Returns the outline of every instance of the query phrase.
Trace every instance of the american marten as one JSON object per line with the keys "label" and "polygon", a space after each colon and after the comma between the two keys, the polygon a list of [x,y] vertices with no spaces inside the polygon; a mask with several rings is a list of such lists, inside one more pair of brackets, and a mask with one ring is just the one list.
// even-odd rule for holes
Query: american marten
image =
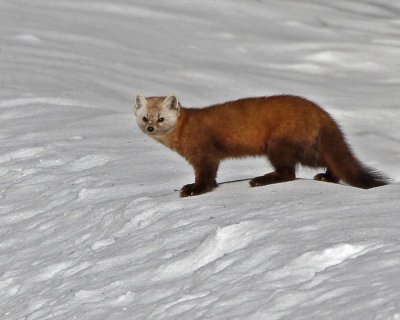
{"label": "american marten", "polygon": [[302,97],[285,95],[266,97],[247,98],[223,103],[200,109],[185,108],[181,106],[176,96],[146,98],[137,94],[135,113],[138,125],[144,133],[183,156],[193,166],[195,173],[195,183],[183,186],[180,193],[182,197],[198,195],[210,191],[217,186],[216,177],[220,161],[229,158],[239,158],[247,156],[267,156],[275,171],[249,180],[252,187],[294,180],[296,165],[300,164],[309,167],[323,167],[327,170],[314,176],[315,180],[338,183],[340,179],[352,186],[366,189],[387,184],[388,180],[385,176],[365,166],[354,156],[339,127],[329,114],[314,103]]}

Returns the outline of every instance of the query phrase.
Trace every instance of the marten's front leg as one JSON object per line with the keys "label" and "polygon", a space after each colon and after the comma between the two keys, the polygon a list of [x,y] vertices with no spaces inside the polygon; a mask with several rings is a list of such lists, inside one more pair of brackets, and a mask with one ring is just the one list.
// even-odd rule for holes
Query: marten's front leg
{"label": "marten's front leg", "polygon": [[188,184],[182,187],[180,194],[181,197],[193,196],[205,193],[210,191],[217,186],[216,179],[217,172],[219,164],[219,161],[214,161],[210,159],[201,159],[203,160],[193,162],[192,164],[194,168],[195,172],[195,184]]}

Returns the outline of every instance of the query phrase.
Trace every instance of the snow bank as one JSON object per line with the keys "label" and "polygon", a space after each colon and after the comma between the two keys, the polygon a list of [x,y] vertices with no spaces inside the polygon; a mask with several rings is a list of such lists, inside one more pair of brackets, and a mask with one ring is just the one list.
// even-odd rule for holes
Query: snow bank
{"label": "snow bank", "polygon": [[[400,319],[399,235],[400,143],[398,136],[400,114],[398,106],[400,77],[399,4],[393,0],[384,2],[355,0],[329,4],[316,1],[190,1],[134,1],[34,1],[0,1],[0,319],[84,319]],[[247,179],[271,170],[265,159],[248,159],[224,162],[219,172],[219,186],[213,193],[180,200],[178,189],[193,179],[192,169],[182,158],[142,135],[133,118],[133,98],[138,92],[147,95],[177,94],[184,106],[200,106],[245,96],[287,93],[304,95],[320,104],[338,120],[357,154],[363,162],[387,173],[395,182],[388,186],[367,190],[309,180],[316,172],[300,167],[297,181],[259,188],[249,188]]]}

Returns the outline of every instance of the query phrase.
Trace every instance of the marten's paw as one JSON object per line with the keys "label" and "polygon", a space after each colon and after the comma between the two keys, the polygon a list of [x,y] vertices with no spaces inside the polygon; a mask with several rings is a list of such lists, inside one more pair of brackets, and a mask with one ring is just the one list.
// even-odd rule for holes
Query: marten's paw
{"label": "marten's paw", "polygon": [[181,197],[186,197],[199,195],[210,191],[217,186],[216,182],[212,183],[214,184],[208,185],[204,185],[188,184],[182,187],[180,194]]}
{"label": "marten's paw", "polygon": [[183,186],[180,192],[180,196],[182,197],[186,197],[199,195],[208,191],[210,191],[205,188],[201,188],[200,186],[196,186],[196,184],[188,184],[184,186]]}
{"label": "marten's paw", "polygon": [[263,176],[256,177],[250,180],[250,186],[253,187],[263,186],[276,183],[291,181],[295,179],[295,175],[294,172],[287,171],[283,171],[281,172],[272,172],[267,174]]}
{"label": "marten's paw", "polygon": [[313,179],[317,181],[321,181],[334,183],[338,183],[339,180],[338,179],[334,177],[328,172],[329,173],[320,173],[316,175],[315,175]]}

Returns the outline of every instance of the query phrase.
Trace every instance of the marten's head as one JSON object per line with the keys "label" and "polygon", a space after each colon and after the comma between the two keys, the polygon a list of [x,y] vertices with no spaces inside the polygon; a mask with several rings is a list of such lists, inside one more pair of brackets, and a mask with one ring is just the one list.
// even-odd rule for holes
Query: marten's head
{"label": "marten's head", "polygon": [[149,135],[164,135],[170,133],[175,127],[180,114],[180,106],[177,97],[173,95],[166,97],[152,97],[146,98],[142,95],[136,95],[136,102],[135,113],[138,125],[142,130],[145,133]]}

